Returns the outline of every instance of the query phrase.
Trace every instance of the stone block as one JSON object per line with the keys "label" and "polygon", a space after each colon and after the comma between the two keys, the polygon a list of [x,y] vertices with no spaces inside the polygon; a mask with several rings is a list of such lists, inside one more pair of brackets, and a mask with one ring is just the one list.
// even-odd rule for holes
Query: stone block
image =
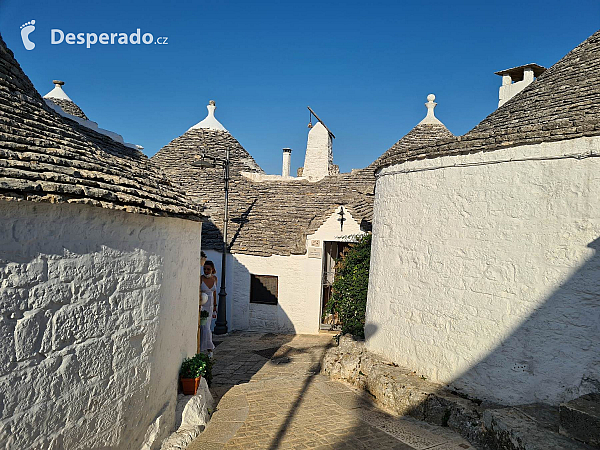
{"label": "stone block", "polygon": [[213,406],[213,399],[207,384],[206,379],[202,378],[195,396],[189,396],[179,395],[176,410],[176,417],[181,426],[186,427],[194,427],[206,424],[210,417],[210,411]]}
{"label": "stone block", "polygon": [[3,345],[0,345],[0,376],[10,372],[16,360],[14,332],[16,324],[15,320],[8,319],[1,315],[0,316],[0,341]]}
{"label": "stone block", "polygon": [[110,338],[101,338],[103,339],[91,340],[77,346],[75,352],[79,367],[79,375],[82,380],[93,378],[104,379],[108,377],[112,372],[112,343]]}
{"label": "stone block", "polygon": [[97,272],[93,269],[91,262],[91,258],[88,254],[81,257],[54,259],[48,260],[48,268],[49,278],[65,283],[68,283],[76,280],[80,281],[93,278]]}
{"label": "stone block", "polygon": [[560,405],[560,421],[559,432],[563,435],[589,444],[600,448],[600,394],[587,394],[571,401]]}
{"label": "stone block", "polygon": [[113,356],[112,364],[115,369],[122,369],[137,363],[144,352],[144,348],[143,344],[145,332],[145,328],[141,325],[136,327],[127,329],[124,331],[112,336],[113,346],[112,352]]}
{"label": "stone block", "polygon": [[489,409],[484,412],[483,419],[488,441],[498,448],[513,450],[585,450],[589,447],[544,428],[534,419],[515,408],[505,408],[501,409]]}
{"label": "stone block", "polygon": [[1,275],[6,287],[18,287],[27,288],[45,281],[48,279],[48,267],[46,261],[39,257],[28,263],[8,263],[2,270]]}
{"label": "stone block", "polygon": [[97,303],[69,305],[62,308],[55,313],[52,320],[52,331],[53,349],[57,350],[75,342],[81,342],[87,339],[98,337],[107,332],[107,320],[110,314],[107,302],[102,303]]}
{"label": "stone block", "polygon": [[11,287],[2,287],[2,294],[0,297],[0,311],[7,313],[18,313],[23,310],[27,309],[27,299],[29,294],[29,290],[27,289]]}
{"label": "stone block", "polygon": [[39,310],[27,311],[22,318],[17,321],[14,334],[16,358],[18,362],[35,357],[40,350],[42,339],[46,326],[47,321],[43,310]]}
{"label": "stone block", "polygon": [[46,283],[42,283],[35,286],[28,291],[28,296],[27,303],[29,309],[47,308],[52,304],[68,304],[72,302],[74,298],[73,288],[70,284],[53,281]]}
{"label": "stone block", "polygon": [[143,299],[143,295],[139,292],[125,292],[117,291],[111,294],[109,300],[112,312],[115,312],[134,309],[138,308],[141,306]]}

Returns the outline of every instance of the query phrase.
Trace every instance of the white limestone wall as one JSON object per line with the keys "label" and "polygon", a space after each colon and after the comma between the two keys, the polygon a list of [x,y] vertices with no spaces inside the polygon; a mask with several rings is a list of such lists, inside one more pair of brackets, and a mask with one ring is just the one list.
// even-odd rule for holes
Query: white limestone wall
{"label": "white limestone wall", "polygon": [[[314,258],[307,254],[301,255],[260,257],[251,255],[234,254],[232,287],[228,291],[231,295],[231,323],[232,329],[287,333],[310,334],[319,333],[322,287],[321,281],[323,245],[324,241],[335,241],[348,240],[347,236],[361,233],[359,224],[345,208],[344,230],[340,230],[338,207],[315,233],[307,237],[308,248],[315,241],[319,242],[322,257]],[[278,305],[269,305],[250,303],[250,274],[278,276]]]}
{"label": "white limestone wall", "polygon": [[201,224],[178,219],[151,217],[78,205],[33,204],[28,202],[0,202],[0,426],[0,447],[48,449],[77,448],[112,448],[127,449],[156,448],[174,425],[178,370],[183,357],[195,354]]}
{"label": "white limestone wall", "polygon": [[[287,333],[318,333],[319,329],[320,299],[320,281],[321,259],[308,258],[304,255],[262,257],[249,255],[235,254],[234,270],[232,325],[234,329]],[[250,303],[250,274],[265,275],[273,275],[278,277],[278,305],[269,305]]]}
{"label": "white limestone wall", "polygon": [[366,330],[368,348],[435,381],[447,383],[474,396],[512,404],[542,401],[554,404],[597,389],[600,384],[600,214],[598,199],[600,188],[600,157],[558,159],[568,155],[600,155],[600,138],[583,138],[555,143],[521,147],[492,152],[410,162],[384,169],[377,182]]}
{"label": "white limestone wall", "polygon": [[317,180],[329,175],[329,169],[331,164],[333,164],[332,144],[332,140],[326,128],[318,121],[309,132],[303,172],[303,177],[314,180]]}

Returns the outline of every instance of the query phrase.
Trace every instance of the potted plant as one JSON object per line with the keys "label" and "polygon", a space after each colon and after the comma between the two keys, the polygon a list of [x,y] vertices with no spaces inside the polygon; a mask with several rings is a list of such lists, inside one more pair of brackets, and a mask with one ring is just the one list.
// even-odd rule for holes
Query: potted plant
{"label": "potted plant", "polygon": [[207,363],[207,356],[202,354],[197,354],[193,357],[184,359],[181,366],[180,373],[180,377],[182,385],[182,390],[185,395],[195,395],[201,378],[206,375]]}
{"label": "potted plant", "polygon": [[209,314],[208,311],[204,310],[203,309],[200,313],[200,323],[203,327],[207,323]]}

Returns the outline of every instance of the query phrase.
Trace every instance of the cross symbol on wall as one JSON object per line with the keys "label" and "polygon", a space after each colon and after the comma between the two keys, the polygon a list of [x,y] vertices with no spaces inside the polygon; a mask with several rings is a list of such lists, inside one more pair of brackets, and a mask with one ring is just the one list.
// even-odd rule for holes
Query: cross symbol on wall
{"label": "cross symbol on wall", "polygon": [[347,219],[344,218],[344,211],[343,207],[340,207],[340,212],[339,210],[338,215],[340,215],[340,217],[341,218],[337,219],[340,223],[340,230],[343,231],[343,227],[344,223]]}

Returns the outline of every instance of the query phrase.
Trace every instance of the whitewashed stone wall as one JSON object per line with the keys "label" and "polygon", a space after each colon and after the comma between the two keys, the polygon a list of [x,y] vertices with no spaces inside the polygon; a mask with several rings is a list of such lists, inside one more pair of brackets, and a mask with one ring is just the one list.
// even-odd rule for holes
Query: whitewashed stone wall
{"label": "whitewashed stone wall", "polygon": [[303,172],[303,177],[313,180],[321,179],[329,174],[330,167],[333,163],[332,144],[332,140],[326,128],[318,121],[309,132]]}
{"label": "whitewashed stone wall", "polygon": [[178,219],[152,217],[79,205],[34,204],[26,202],[0,202],[0,426],[0,447],[20,449],[109,448],[129,449],[156,448],[174,425],[178,370],[182,359],[195,353],[201,224]]}
{"label": "whitewashed stone wall", "polygon": [[[336,241],[345,240],[344,236],[361,234],[359,224],[345,208],[344,230],[340,230],[338,208],[315,233],[306,237],[310,246],[311,241],[319,240],[321,249],[321,258],[309,258],[308,254],[300,255],[263,257],[239,254],[233,255],[232,282],[227,294],[231,299],[231,329],[289,333],[302,333],[313,334],[319,332],[322,286],[321,282],[322,266],[322,251],[324,241]],[[250,274],[278,276],[279,297],[277,305],[267,305],[250,303]]]}
{"label": "whitewashed stone wall", "polygon": [[[600,158],[556,159],[566,155],[600,154],[599,138],[582,138],[574,140],[481,153],[410,162],[386,168],[377,182],[366,330],[368,348],[433,380],[449,384],[475,396],[512,404],[541,401],[557,403],[600,388],[600,209],[598,202],[600,187]],[[466,167],[452,167],[459,164],[471,164]]]}

